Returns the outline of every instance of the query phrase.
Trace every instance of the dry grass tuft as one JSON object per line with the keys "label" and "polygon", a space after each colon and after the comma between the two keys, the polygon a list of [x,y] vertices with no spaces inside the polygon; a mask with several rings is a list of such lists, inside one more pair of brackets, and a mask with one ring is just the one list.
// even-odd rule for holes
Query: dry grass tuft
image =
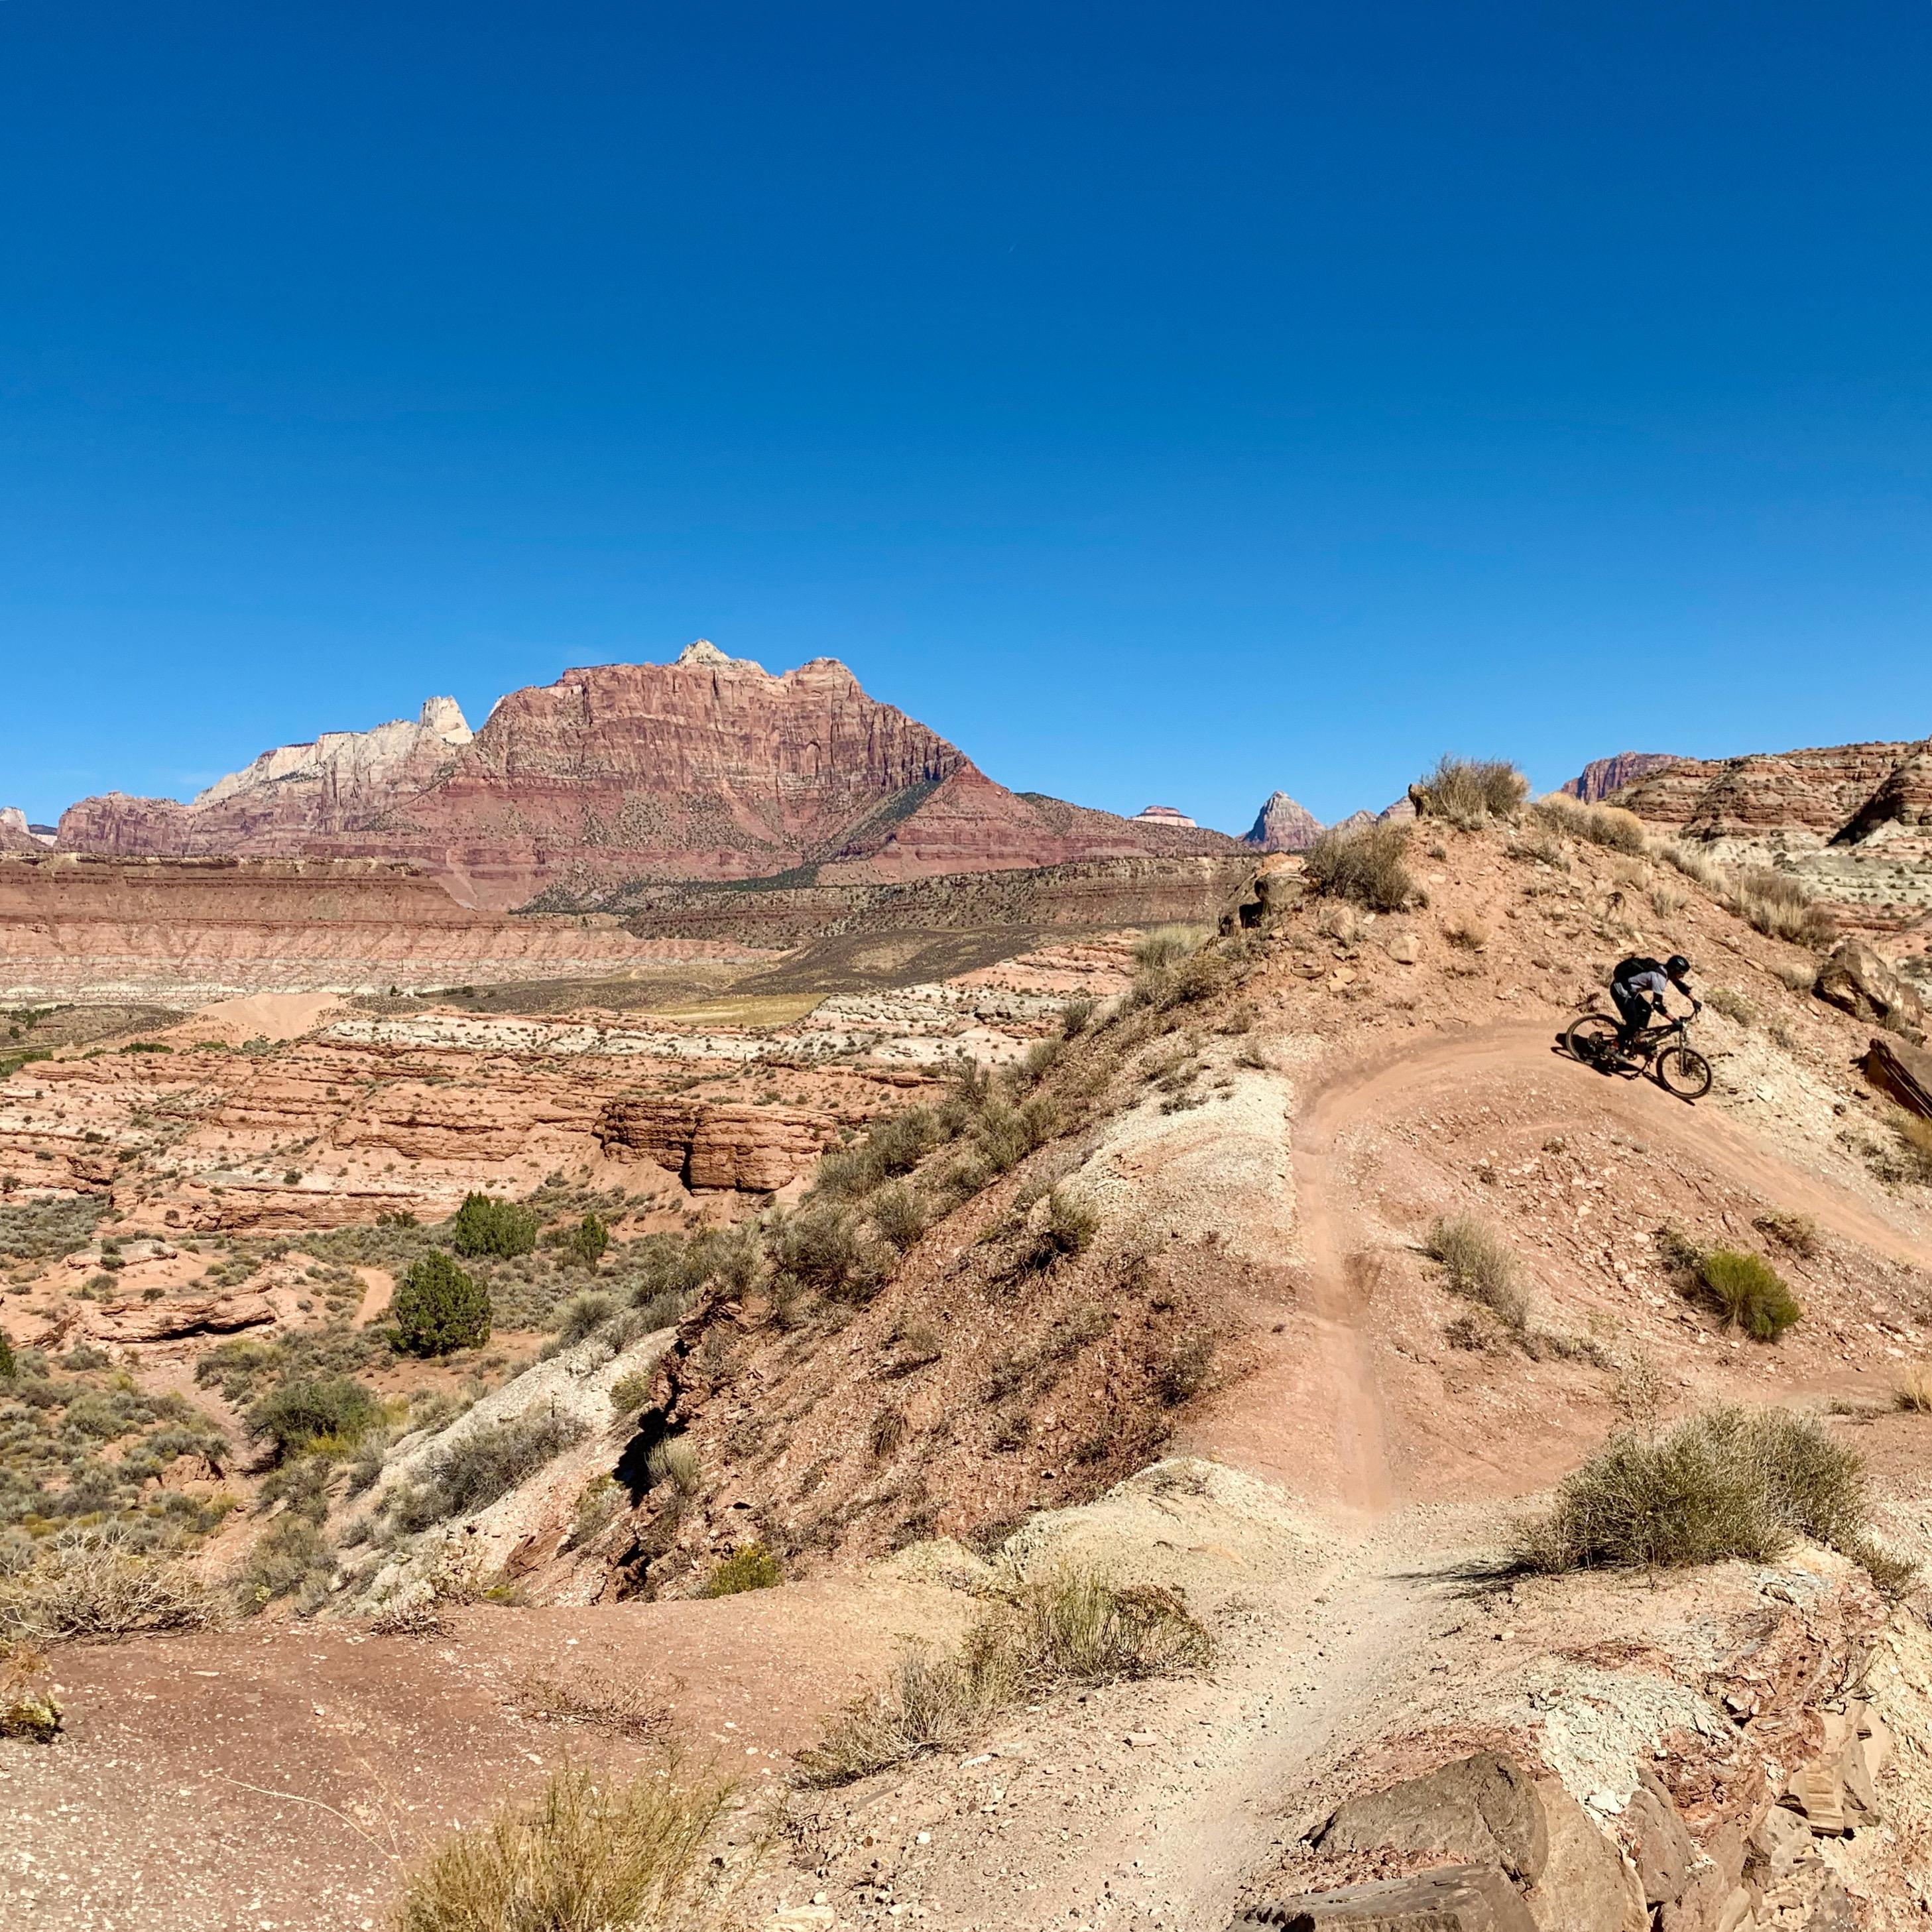
{"label": "dry grass tuft", "polygon": [[1742,874],[1732,882],[1726,901],[1731,910],[1765,935],[1819,951],[1827,950],[1838,938],[1836,921],[1802,883],[1791,875],[1766,868],[1755,868]]}
{"label": "dry grass tuft", "polygon": [[1444,1284],[1453,1292],[1488,1307],[1519,1336],[1526,1330],[1528,1305],[1518,1282],[1518,1268],[1514,1253],[1484,1223],[1472,1216],[1441,1219],[1434,1224],[1424,1245],[1424,1251],[1444,1269]]}
{"label": "dry grass tuft", "polygon": [[928,1752],[966,1745],[1005,1708],[1060,1688],[1169,1675],[1206,1665],[1213,1654],[1210,1640],[1176,1592],[1118,1582],[1094,1571],[1070,1568],[1018,1586],[970,1631],[959,1652],[944,1656],[909,1651],[885,1686],[848,1706],[818,1745],[800,1755],[800,1781],[810,1787],[837,1786],[896,1766]]}
{"label": "dry grass tuft", "polygon": [[1690,1417],[1655,1438],[1621,1433],[1564,1482],[1550,1514],[1520,1526],[1515,1555],[1526,1568],[1552,1572],[1604,1567],[1678,1567],[1739,1558],[1761,1562],[1776,1559],[1795,1534],[1812,1537],[1880,1568],[1888,1562],[1865,1541],[1868,1508],[1860,1458],[1832,1439],[1816,1421],[1784,1412],[1720,1406]]}
{"label": "dry grass tuft", "polygon": [[1932,1367],[1922,1364],[1907,1370],[1902,1376],[1894,1396],[1895,1406],[1900,1410],[1915,1414],[1932,1414]]}
{"label": "dry grass tuft", "polygon": [[1452,946],[1470,952],[1480,952],[1486,948],[1491,936],[1489,928],[1479,919],[1470,914],[1460,914],[1443,922],[1444,935]]}
{"label": "dry grass tuft", "polygon": [[626,1780],[566,1764],[532,1804],[504,1806],[488,1827],[458,1834],[411,1874],[391,1920],[395,1932],[597,1932],[617,1927],[644,1932],[689,1924],[688,1912],[717,1882],[703,1852],[730,1794],[726,1783],[682,1777],[674,1763]]}
{"label": "dry grass tuft", "polygon": [[637,1739],[661,1736],[669,1723],[669,1712],[664,1706],[650,1704],[634,1684],[615,1676],[588,1670],[565,1683],[536,1675],[526,1677],[518,1684],[512,1696],[513,1706],[520,1715],[538,1721],[580,1726],[604,1734]]}
{"label": "dry grass tuft", "polygon": [[1528,791],[1528,780],[1506,760],[1465,760],[1445,754],[1413,790],[1420,816],[1442,818],[1461,830],[1478,830],[1492,818],[1508,818],[1517,813]]}
{"label": "dry grass tuft", "polygon": [[124,1528],[105,1526],[64,1532],[30,1569],[0,1582],[0,1636],[9,1640],[116,1636],[201,1628],[218,1621],[220,1603],[215,1590],[178,1559],[141,1552]]}
{"label": "dry grass tuft", "polygon": [[1558,793],[1538,800],[1530,809],[1531,818],[1547,830],[1634,856],[1646,851],[1648,842],[1642,821],[1634,814],[1619,807],[1586,804]]}
{"label": "dry grass tuft", "polygon": [[1803,1258],[1814,1258],[1820,1250],[1820,1230],[1815,1220],[1802,1214],[1780,1210],[1769,1210],[1754,1218],[1753,1226],[1757,1231]]}

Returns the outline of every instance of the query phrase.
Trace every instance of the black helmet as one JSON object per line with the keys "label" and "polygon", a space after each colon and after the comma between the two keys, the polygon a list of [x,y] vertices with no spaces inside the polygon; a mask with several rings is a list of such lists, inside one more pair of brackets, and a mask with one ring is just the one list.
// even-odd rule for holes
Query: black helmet
{"label": "black helmet", "polygon": [[1680,979],[1690,970],[1690,963],[1687,958],[1681,955],[1672,955],[1666,962],[1666,969],[1667,974],[1672,979]]}

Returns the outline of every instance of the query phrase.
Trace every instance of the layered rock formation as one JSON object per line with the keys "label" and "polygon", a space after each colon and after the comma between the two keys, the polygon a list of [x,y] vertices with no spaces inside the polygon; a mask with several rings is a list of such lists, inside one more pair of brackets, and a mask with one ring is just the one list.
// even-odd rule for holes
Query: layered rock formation
{"label": "layered rock formation", "polygon": [[1587,803],[1598,803],[1613,793],[1664,767],[1685,762],[1674,754],[1625,752],[1587,764],[1582,772],[1559,788],[1561,793]]}
{"label": "layered rock formation", "polygon": [[0,807],[0,852],[34,853],[44,849],[31,832],[24,813],[18,807]]}
{"label": "layered rock formation", "polygon": [[1242,843],[1264,852],[1297,852],[1306,850],[1323,828],[1313,815],[1285,792],[1277,790],[1268,799]]}
{"label": "layered rock formation", "polygon": [[525,978],[606,976],[697,956],[747,961],[758,956],[728,943],[636,939],[608,917],[507,917],[461,907],[434,880],[407,867],[363,861],[104,859],[50,854],[35,843],[28,855],[0,856],[0,1002],[140,997],[192,1004],[260,990],[378,992]]}
{"label": "layered rock formation", "polygon": [[1837,905],[1844,922],[1877,931],[1897,931],[1921,919],[1932,904],[1932,740],[1870,742],[1713,760],[1679,760],[1636,780],[1613,794],[1615,800],[1660,829],[1704,848],[1722,862],[1790,871]]}
{"label": "layered rock formation", "polygon": [[1126,820],[1005,790],[926,727],[868,697],[842,664],[818,658],[778,676],[700,640],[670,664],[615,664],[569,670],[554,684],[511,692],[472,739],[450,700],[432,700],[419,721],[273,752],[187,805],[111,795],[78,803],[62,820],[62,848],[124,854],[377,858],[417,863],[467,903],[505,909],[548,889],[563,898],[618,880],[751,880],[820,866],[824,882],[879,881],[954,872],[1034,867],[1076,860],[1224,851],[1232,844],[1217,833]]}

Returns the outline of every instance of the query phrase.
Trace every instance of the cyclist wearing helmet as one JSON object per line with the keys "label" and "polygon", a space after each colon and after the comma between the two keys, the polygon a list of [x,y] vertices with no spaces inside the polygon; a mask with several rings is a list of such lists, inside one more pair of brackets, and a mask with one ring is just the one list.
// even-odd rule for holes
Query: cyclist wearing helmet
{"label": "cyclist wearing helmet", "polygon": [[1684,956],[1676,954],[1664,962],[1640,955],[1624,958],[1613,970],[1610,989],[1622,1022],[1618,1036],[1619,1050],[1628,1054],[1647,1028],[1652,1013],[1667,1015],[1664,994],[1672,986],[1691,1000],[1694,1010],[1702,1010],[1685,982],[1690,964]]}

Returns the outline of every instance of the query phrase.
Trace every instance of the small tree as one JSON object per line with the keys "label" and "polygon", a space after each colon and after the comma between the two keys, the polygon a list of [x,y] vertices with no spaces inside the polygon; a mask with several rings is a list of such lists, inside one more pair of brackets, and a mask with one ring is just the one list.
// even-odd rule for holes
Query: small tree
{"label": "small tree", "polygon": [[527,1208],[476,1192],[469,1193],[448,1225],[451,1245],[465,1257],[492,1256],[511,1258],[530,1252],[536,1244],[538,1226],[536,1216]]}
{"label": "small tree", "polygon": [[272,1444],[278,1459],[322,1446],[341,1450],[351,1449],[380,1418],[380,1405],[373,1391],[351,1377],[336,1376],[289,1382],[251,1406],[246,1418],[250,1433]]}
{"label": "small tree", "polygon": [[572,1231],[566,1244],[568,1253],[587,1268],[596,1268],[608,1248],[610,1238],[608,1224],[596,1214],[586,1214],[578,1227]]}
{"label": "small tree", "polygon": [[491,1330],[490,1304],[485,1290],[444,1251],[434,1249],[413,1264],[395,1293],[392,1308],[402,1347],[409,1352],[428,1356],[445,1354],[461,1348],[479,1346],[488,1340]]}

